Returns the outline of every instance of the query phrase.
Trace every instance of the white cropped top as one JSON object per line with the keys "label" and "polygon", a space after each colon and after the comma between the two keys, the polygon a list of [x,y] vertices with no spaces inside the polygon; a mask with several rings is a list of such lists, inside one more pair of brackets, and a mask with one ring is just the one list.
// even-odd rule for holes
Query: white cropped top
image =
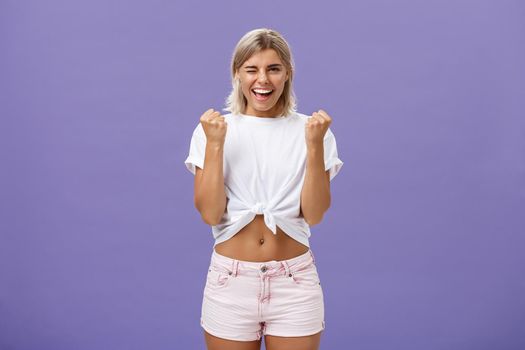
{"label": "white cropped top", "polygon": [[[266,226],[276,235],[276,225],[292,238],[309,247],[310,228],[300,213],[300,196],[306,172],[306,161],[307,151],[305,137],[305,122],[311,117],[297,112],[284,117],[266,118],[241,114],[237,115],[231,114],[224,115],[227,128],[224,146],[223,171],[227,201],[226,210],[219,224],[212,226],[212,232],[215,239],[215,245],[231,238],[243,227],[252,221],[257,214],[263,214]],[[204,164],[206,137],[200,121],[195,128],[190,143],[189,154],[185,161],[186,168],[195,175],[195,165],[202,169]],[[325,170],[329,170],[330,181],[336,176],[343,164],[338,155],[335,137],[329,127],[324,138],[324,156]]]}

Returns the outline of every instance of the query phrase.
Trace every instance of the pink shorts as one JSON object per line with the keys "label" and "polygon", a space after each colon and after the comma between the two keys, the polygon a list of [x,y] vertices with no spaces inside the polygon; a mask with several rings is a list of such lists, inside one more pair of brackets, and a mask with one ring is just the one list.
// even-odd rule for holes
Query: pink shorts
{"label": "pink shorts", "polygon": [[251,262],[236,260],[219,254],[213,250],[203,297],[201,320],[201,325],[209,334],[226,339],[240,341],[249,341],[258,340],[264,335],[270,335],[288,337],[308,336],[322,331],[325,327],[323,294],[313,255],[311,251],[291,259],[279,261]]}

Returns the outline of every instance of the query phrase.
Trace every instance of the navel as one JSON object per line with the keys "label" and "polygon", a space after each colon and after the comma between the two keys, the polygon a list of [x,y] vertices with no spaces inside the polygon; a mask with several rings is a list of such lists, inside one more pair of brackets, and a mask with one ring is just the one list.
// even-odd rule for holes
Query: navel
{"label": "navel", "polygon": [[261,238],[259,242],[260,242],[261,245],[264,244],[265,241],[264,238]]}

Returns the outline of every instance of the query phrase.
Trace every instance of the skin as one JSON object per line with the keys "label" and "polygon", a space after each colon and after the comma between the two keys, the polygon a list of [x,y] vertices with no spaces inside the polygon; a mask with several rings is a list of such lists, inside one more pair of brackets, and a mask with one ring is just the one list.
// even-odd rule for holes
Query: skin
{"label": "skin", "polygon": [[[205,154],[204,168],[196,168],[194,187],[194,203],[204,222],[210,225],[215,225],[219,223],[226,208],[227,201],[224,187],[223,164],[224,144],[227,128],[225,118],[213,109],[208,109],[199,117],[207,139]],[[253,54],[234,75],[240,81],[242,90],[247,100],[247,106],[243,114],[266,118],[276,117],[282,109],[280,99],[285,83],[289,76],[284,65],[275,51],[270,48]],[[329,172],[324,170],[324,154],[323,139],[332,121],[330,116],[323,109],[313,113],[305,125],[305,140],[307,151],[306,173],[301,193],[301,213],[308,224],[312,226],[321,222],[324,214],[331,204]],[[219,254],[240,260],[260,262],[264,261],[289,259],[307,252],[309,248],[289,237],[278,226],[276,235],[265,225],[263,215],[256,215],[254,219],[230,239],[215,246],[215,249]],[[279,337],[267,335],[265,341],[268,350],[283,350],[290,349],[313,350],[319,347],[321,332],[310,336],[300,337]],[[238,342],[215,337],[204,331],[208,350],[222,349],[241,350],[260,349],[260,341],[248,342]],[[267,101],[257,101],[250,89],[254,88],[267,88],[275,90]],[[261,237],[265,241],[261,245]]]}
{"label": "skin", "polygon": [[[248,59],[243,64],[237,72],[235,78],[240,80],[242,91],[247,100],[247,105],[245,114],[261,117],[275,117],[282,109],[279,99],[284,89],[285,84],[288,79],[289,75],[284,65],[277,54],[274,50],[269,49],[258,52]],[[274,90],[268,101],[258,101],[250,90],[255,88],[272,89]]]}

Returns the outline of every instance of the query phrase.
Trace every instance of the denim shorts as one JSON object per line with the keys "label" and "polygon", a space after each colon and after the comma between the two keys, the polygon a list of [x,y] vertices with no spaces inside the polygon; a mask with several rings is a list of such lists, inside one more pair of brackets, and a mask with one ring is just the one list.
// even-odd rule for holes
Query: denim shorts
{"label": "denim shorts", "polygon": [[242,261],[223,256],[213,250],[204,290],[201,317],[201,325],[209,334],[226,339],[240,341],[249,341],[258,340],[264,335],[289,337],[308,336],[322,331],[325,327],[323,294],[312,250],[294,258],[280,261],[254,262]]}

